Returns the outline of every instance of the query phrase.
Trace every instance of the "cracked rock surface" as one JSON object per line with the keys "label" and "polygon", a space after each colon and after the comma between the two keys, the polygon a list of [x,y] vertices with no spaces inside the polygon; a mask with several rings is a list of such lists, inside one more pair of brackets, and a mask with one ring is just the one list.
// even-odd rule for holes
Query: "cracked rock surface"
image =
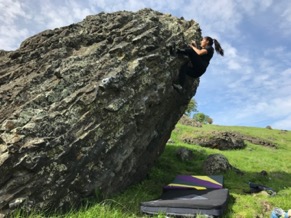
{"label": "cracked rock surface", "polygon": [[173,129],[187,107],[187,103],[195,93],[200,79],[189,79],[183,95],[175,90],[172,85],[177,79],[177,71],[186,58],[170,56],[168,46],[172,41],[179,45],[201,38],[201,32],[198,24],[194,20],[189,21],[148,9],[135,12],[122,11],[113,13],[102,13],[86,17],[83,21],[65,27],[44,31],[23,41],[16,51],[0,51],[0,205],[0,215],[7,214],[16,208],[20,208],[26,211],[66,209],[73,205],[78,205],[82,199],[97,193],[105,197],[123,190],[130,185],[143,179],[163,151]]}

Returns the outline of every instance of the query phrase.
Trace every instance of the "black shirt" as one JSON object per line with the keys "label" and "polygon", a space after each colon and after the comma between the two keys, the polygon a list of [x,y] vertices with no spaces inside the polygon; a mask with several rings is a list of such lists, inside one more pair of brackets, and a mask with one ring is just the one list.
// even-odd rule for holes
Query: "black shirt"
{"label": "black shirt", "polygon": [[213,55],[214,51],[213,47],[211,46],[206,46],[205,49],[207,50],[207,54],[202,55],[200,56],[203,62],[203,63],[205,66],[206,67],[208,66],[211,59]]}

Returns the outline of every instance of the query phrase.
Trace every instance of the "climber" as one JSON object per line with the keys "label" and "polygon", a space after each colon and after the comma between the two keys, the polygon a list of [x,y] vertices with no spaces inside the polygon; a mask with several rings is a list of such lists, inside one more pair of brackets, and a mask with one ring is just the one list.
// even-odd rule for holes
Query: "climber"
{"label": "climber", "polygon": [[208,36],[205,36],[200,43],[201,50],[200,47],[199,49],[195,41],[192,41],[190,45],[186,46],[186,48],[182,49],[176,49],[176,47],[174,43],[170,48],[170,54],[174,56],[179,55],[185,55],[190,59],[186,63],[181,66],[179,70],[179,81],[180,85],[176,84],[173,85],[175,89],[181,90],[183,87],[185,82],[186,76],[187,75],[193,78],[197,78],[203,75],[205,72],[213,55],[214,51],[213,47],[212,46],[214,42],[214,44],[216,52],[220,54],[222,56],[224,55],[224,51],[221,47],[219,42],[215,39],[212,38]]}

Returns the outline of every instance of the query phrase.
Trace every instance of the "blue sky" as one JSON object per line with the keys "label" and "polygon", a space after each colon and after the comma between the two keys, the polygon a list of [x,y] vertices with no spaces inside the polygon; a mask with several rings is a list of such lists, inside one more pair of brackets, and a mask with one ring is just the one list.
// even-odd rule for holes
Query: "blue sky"
{"label": "blue sky", "polygon": [[225,125],[266,127],[268,125],[276,129],[284,129],[291,130],[291,0],[221,0],[217,1],[209,0],[118,0],[29,0],[0,0],[0,49],[7,50],[16,50],[23,40],[46,29],[52,29],[81,21],[88,15],[92,15],[101,12],[112,12],[122,10],[136,11],[145,8],[150,8],[165,13],[169,13],[178,17],[183,17],[188,20],[193,19],[199,23],[203,34],[216,38],[221,44],[225,51],[225,58],[215,54],[206,73],[201,77],[201,81],[195,98],[198,104],[198,110],[210,116],[214,120],[214,124]]}

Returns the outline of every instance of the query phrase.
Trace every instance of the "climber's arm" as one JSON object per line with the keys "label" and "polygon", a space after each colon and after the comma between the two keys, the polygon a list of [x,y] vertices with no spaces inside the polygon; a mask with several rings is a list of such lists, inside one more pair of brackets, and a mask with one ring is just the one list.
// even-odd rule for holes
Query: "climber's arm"
{"label": "climber's arm", "polygon": [[188,45],[199,55],[203,55],[208,53],[206,49],[199,49],[192,45]]}

